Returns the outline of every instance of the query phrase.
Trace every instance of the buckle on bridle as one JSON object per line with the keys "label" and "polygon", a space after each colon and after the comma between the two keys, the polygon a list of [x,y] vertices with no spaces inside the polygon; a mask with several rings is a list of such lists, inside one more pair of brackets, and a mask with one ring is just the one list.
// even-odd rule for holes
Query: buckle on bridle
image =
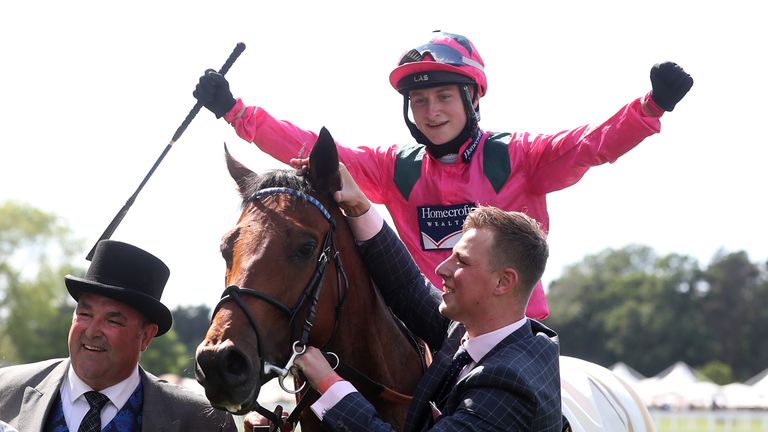
{"label": "buckle on bridle", "polygon": [[285,366],[282,368],[265,361],[264,364],[264,373],[267,374],[274,372],[278,374],[278,382],[281,388],[286,392],[290,394],[295,394],[301,392],[306,386],[306,380],[300,388],[291,390],[285,386],[284,379],[287,377],[294,365],[295,359],[306,352],[306,345],[300,345],[300,341],[296,340],[292,346],[292,354]]}

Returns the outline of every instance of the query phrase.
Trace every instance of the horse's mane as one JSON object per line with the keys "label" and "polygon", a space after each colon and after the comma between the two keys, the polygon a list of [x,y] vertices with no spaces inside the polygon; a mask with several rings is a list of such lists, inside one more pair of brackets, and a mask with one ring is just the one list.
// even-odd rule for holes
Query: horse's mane
{"label": "horse's mane", "polygon": [[304,176],[296,175],[296,170],[284,169],[272,169],[258,175],[249,175],[241,187],[241,194],[243,198],[242,205],[243,208],[252,201],[254,193],[260,190],[273,187],[281,187],[290,188],[308,194],[314,191],[312,187]]}

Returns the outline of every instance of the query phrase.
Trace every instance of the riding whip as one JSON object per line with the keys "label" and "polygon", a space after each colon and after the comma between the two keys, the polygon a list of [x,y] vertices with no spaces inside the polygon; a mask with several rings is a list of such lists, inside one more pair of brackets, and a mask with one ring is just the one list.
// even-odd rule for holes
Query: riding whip
{"label": "riding whip", "polygon": [[[202,103],[198,101],[191,110],[175,132],[172,138],[133,194],[130,197],[112,220],[108,226],[86,256],[86,260],[91,261],[97,244],[102,240],[109,239],[124,218],[139,193],[171,148],[174,143],[178,140],[202,107]],[[225,75],[239,56],[245,50],[245,43],[239,42],[219,71],[220,75]]]}

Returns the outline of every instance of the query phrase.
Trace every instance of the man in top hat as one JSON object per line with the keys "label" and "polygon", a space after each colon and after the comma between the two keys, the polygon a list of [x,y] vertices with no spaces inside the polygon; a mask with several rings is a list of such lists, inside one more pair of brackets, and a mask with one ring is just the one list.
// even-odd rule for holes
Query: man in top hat
{"label": "man in top hat", "polygon": [[69,358],[49,360],[36,363],[0,368],[0,419],[21,431],[69,432],[210,431],[236,431],[234,420],[227,412],[214,410],[203,396],[192,391],[160,380],[142,369],[139,364],[140,353],[147,349],[153,337],[166,333],[172,326],[172,314],[160,301],[170,270],[160,259],[137,247],[113,240],[103,240],[98,245],[85,277],[65,276],[67,290],[77,303],[68,337]]}

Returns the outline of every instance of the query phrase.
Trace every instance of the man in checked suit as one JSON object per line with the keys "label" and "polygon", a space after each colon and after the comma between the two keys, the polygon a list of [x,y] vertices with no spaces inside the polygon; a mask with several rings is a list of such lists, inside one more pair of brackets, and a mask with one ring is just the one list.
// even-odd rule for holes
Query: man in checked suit
{"label": "man in checked suit", "polygon": [[[168,432],[211,431],[237,431],[233,418],[227,413],[213,409],[204,397],[192,391],[165,382],[146,372],[138,365],[140,353],[146,350],[153,338],[167,332],[172,326],[171,312],[159,301],[170,272],[161,260],[141,249],[119,241],[105,240],[99,243],[85,277],[66,276],[65,280],[68,291],[77,302],[68,338],[70,358],[49,360],[36,363],[0,368],[0,419],[23,432],[80,432],[84,430],[115,432],[164,431]],[[91,394],[103,400],[103,408],[91,408]]]}
{"label": "man in checked suit", "polygon": [[[506,212],[494,207],[481,207],[468,214],[463,226],[463,236],[453,249],[452,255],[437,267],[436,272],[443,279],[444,293],[437,289],[422,275],[402,243],[371,206],[342,165],[343,189],[335,195],[349,220],[367,266],[386,302],[410,330],[427,342],[434,354],[433,361],[417,387],[404,427],[404,431],[537,431],[560,432],[562,418],[559,371],[559,350],[552,331],[536,321],[525,317],[526,306],[532,290],[544,271],[548,253],[545,235],[537,222],[522,213]],[[311,408],[326,425],[336,431],[390,431],[392,427],[381,420],[370,403],[348,382],[337,376],[318,349],[311,347],[295,361],[311,384],[322,396]],[[472,357],[460,371],[457,382],[446,377],[450,362],[461,345]],[[258,416],[246,417],[246,425],[264,423]],[[447,396],[440,396],[440,387],[446,385]]]}

